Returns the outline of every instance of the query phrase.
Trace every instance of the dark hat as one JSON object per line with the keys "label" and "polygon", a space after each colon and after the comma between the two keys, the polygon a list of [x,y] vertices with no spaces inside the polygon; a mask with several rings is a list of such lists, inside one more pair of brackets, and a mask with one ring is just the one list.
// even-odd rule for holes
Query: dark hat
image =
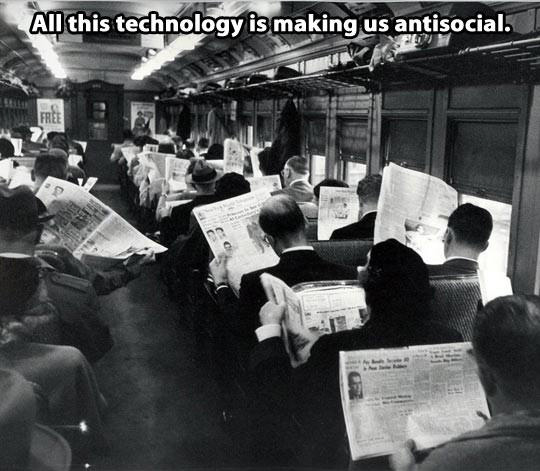
{"label": "dark hat", "polygon": [[27,186],[21,186],[11,189],[4,186],[0,186],[0,228],[19,230],[32,230],[39,224],[50,220],[53,216],[48,213],[45,206],[32,192]]}
{"label": "dark hat", "polygon": [[198,159],[194,164],[192,173],[186,176],[186,182],[196,184],[209,184],[215,182],[219,177],[218,173],[214,167],[213,167],[203,159]]}
{"label": "dark hat", "polygon": [[223,145],[217,143],[213,143],[210,147],[207,152],[206,159],[209,160],[222,160],[224,157],[224,150]]}
{"label": "dark hat", "polygon": [[39,471],[66,471],[70,469],[72,456],[70,448],[66,440],[49,428],[36,424],[36,404],[34,392],[30,383],[17,373],[6,370],[0,370],[0,430],[0,443],[2,443],[2,451],[0,455],[0,469],[29,469]]}

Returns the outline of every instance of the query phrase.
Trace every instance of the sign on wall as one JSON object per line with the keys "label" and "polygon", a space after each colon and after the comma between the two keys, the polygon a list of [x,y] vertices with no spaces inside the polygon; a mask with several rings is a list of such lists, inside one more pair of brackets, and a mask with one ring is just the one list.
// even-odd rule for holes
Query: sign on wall
{"label": "sign on wall", "polygon": [[156,116],[155,103],[149,102],[139,102],[131,101],[131,128],[135,136],[143,134],[146,128],[150,129],[153,135],[155,134],[155,130],[156,122],[155,124]]}
{"label": "sign on wall", "polygon": [[37,99],[37,114],[38,126],[41,126],[45,132],[55,131],[58,132],[65,132],[64,99]]}

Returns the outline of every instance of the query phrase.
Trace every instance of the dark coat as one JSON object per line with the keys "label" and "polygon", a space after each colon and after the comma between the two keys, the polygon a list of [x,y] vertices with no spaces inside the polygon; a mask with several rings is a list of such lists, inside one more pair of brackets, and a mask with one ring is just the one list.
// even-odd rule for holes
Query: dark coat
{"label": "dark coat", "polygon": [[457,258],[446,261],[442,264],[438,265],[428,265],[429,277],[441,277],[459,275],[465,275],[476,274],[479,267],[477,262],[471,260]]}
{"label": "dark coat", "polygon": [[373,239],[374,235],[374,230],[377,213],[375,212],[370,212],[357,222],[338,229],[334,230],[329,240],[346,240],[369,239]]}
{"label": "dark coat", "polygon": [[[290,418],[293,414],[305,433],[304,439],[296,446],[307,451],[304,455],[305,464],[321,466],[347,465],[345,424],[340,400],[339,379],[339,351],[400,347],[414,345],[462,342],[462,336],[457,331],[434,323],[410,320],[406,323],[391,320],[379,321],[371,320],[362,329],[342,332],[321,337],[313,346],[309,360],[303,365],[295,369],[292,368],[281,338],[270,338],[256,345],[250,356],[250,364],[258,391],[259,410],[273,415],[272,423],[281,422],[290,430]],[[266,418],[262,416],[262,424],[266,423]],[[278,420],[276,414],[280,415]]]}

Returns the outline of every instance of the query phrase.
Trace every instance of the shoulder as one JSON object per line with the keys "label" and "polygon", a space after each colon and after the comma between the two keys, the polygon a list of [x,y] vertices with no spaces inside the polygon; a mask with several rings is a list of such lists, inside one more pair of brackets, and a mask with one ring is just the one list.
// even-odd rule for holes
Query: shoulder
{"label": "shoulder", "polygon": [[335,230],[333,232],[330,239],[333,240],[347,239],[354,238],[354,231],[358,226],[358,222],[356,222]]}

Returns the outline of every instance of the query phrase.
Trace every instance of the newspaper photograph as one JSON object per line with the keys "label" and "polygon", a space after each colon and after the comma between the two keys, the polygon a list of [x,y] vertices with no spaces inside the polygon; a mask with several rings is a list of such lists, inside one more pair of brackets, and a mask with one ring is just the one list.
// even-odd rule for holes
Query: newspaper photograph
{"label": "newspaper photograph", "polygon": [[320,190],[319,202],[318,225],[318,240],[329,240],[332,234],[335,230],[356,222],[359,220],[359,201],[355,188],[348,188],[326,187],[322,186]]}
{"label": "newspaper photograph", "polygon": [[62,246],[71,251],[78,259],[85,253],[114,258],[126,258],[132,254],[147,250],[151,250],[156,253],[165,252],[165,248],[140,233],[111,209],[80,186],[56,178],[48,177],[43,184],[36,195],[42,201],[54,218],[45,225],[42,236],[42,243]]}
{"label": "newspaper photograph", "polygon": [[458,196],[457,191],[438,178],[391,163],[384,170],[381,191],[378,203],[374,237],[374,244],[388,239],[393,238],[412,248],[420,254],[426,264],[438,264],[444,262],[443,243],[443,238],[448,222],[448,218],[458,204]]}
{"label": "newspaper photograph", "polygon": [[340,390],[352,460],[392,454],[409,439],[414,439],[418,450],[429,449],[468,431],[479,428],[483,425],[483,417],[489,417],[488,403],[476,373],[476,365],[469,351],[471,347],[470,343],[447,344],[399,348],[340,352]]}
{"label": "newspaper photograph", "polygon": [[190,164],[190,161],[185,159],[181,159],[168,155],[165,161],[165,179],[168,185],[168,190],[171,192],[180,192],[187,189],[185,178],[186,172]]}
{"label": "newspaper photograph", "polygon": [[281,179],[279,175],[266,175],[268,176],[252,177],[245,178],[250,184],[251,191],[257,191],[261,189],[264,189],[271,192],[277,191],[282,189]]}
{"label": "newspaper photograph", "polygon": [[229,139],[229,138],[224,140],[224,173],[228,173],[233,172],[242,175],[244,174],[244,149],[241,143],[237,139]]}
{"label": "newspaper photograph", "polygon": [[271,247],[258,223],[258,219],[261,206],[270,196],[269,191],[260,190],[223,201],[195,208],[193,212],[204,234],[215,257],[225,254],[228,258],[229,279],[232,287],[238,293],[241,276],[246,273],[278,264],[279,258]]}
{"label": "newspaper photograph", "polygon": [[356,281],[327,281],[303,283],[290,287],[281,280],[266,273],[261,276],[261,281],[269,300],[279,303],[283,302],[288,306],[283,326],[283,335],[285,346],[291,360],[291,364],[294,368],[308,360],[311,346],[320,336],[337,332],[361,328],[367,320],[367,310],[364,291]]}

